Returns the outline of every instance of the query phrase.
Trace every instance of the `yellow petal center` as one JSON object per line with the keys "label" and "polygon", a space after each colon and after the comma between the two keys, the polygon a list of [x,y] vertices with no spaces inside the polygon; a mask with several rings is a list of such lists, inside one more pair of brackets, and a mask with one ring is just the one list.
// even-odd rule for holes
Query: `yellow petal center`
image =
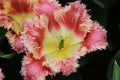
{"label": "yellow petal center", "polygon": [[82,39],[75,35],[76,34],[72,31],[70,31],[64,28],[65,27],[60,27],[62,28],[58,30],[54,29],[50,32],[46,31],[45,38],[43,42],[43,50],[42,55],[45,55],[46,56],[48,61],[55,60],[60,61],[66,58],[68,58],[72,57],[72,55],[80,49],[81,45],[80,43],[82,42]]}

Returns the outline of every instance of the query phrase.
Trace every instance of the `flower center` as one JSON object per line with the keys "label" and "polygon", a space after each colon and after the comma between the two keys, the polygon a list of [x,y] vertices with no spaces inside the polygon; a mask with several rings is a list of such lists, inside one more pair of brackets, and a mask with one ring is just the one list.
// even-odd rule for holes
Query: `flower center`
{"label": "flower center", "polygon": [[43,43],[43,47],[42,54],[43,56],[46,55],[46,59],[49,61],[51,60],[55,60],[60,61],[66,58],[68,58],[72,57],[72,55],[80,49],[81,44],[80,44],[82,40],[76,35],[75,34],[73,31],[70,31],[66,29],[58,30],[53,29],[51,32],[46,32],[45,37]]}
{"label": "flower center", "polygon": [[62,36],[60,36],[61,39],[59,43],[59,49],[62,50],[60,49],[64,48],[64,38],[63,40]]}

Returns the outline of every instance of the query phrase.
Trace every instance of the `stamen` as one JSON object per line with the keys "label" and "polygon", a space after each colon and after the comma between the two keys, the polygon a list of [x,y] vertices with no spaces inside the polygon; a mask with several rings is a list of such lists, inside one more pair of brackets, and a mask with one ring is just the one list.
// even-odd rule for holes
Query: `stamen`
{"label": "stamen", "polygon": [[60,36],[59,48],[60,49],[64,48],[64,38],[63,40],[62,36]]}
{"label": "stamen", "polygon": [[65,48],[64,47],[64,39],[62,39],[59,44],[59,49]]}

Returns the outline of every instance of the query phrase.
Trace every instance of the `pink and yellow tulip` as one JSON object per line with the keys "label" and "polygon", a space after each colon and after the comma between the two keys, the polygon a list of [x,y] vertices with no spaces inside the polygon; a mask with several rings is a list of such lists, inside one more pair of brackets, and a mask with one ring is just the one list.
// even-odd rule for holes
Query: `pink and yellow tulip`
{"label": "pink and yellow tulip", "polygon": [[21,73],[24,77],[24,80],[45,80],[45,77],[48,75],[54,76],[56,73],[63,72],[64,75],[70,75],[70,73],[75,72],[76,72],[78,67],[79,67],[78,60],[81,56],[83,56],[88,53],[98,50],[105,49],[108,44],[106,38],[106,30],[102,28],[99,23],[94,21],[89,18],[91,18],[89,14],[87,12],[86,5],[81,3],[79,2],[81,1],[76,1],[64,7],[63,7],[54,0],[38,0],[40,1],[34,0],[1,0],[0,3],[0,25],[1,25],[8,29],[8,31],[6,35],[8,38],[10,43],[14,50],[18,52],[18,53],[25,52],[26,54],[22,62],[22,68]]}

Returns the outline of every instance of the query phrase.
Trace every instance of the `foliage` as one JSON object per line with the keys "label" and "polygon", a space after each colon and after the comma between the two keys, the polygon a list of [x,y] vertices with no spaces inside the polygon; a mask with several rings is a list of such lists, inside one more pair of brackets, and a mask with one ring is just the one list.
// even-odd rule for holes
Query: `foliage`
{"label": "foliage", "polygon": [[113,80],[120,80],[120,68],[116,61],[114,62],[113,75]]}

